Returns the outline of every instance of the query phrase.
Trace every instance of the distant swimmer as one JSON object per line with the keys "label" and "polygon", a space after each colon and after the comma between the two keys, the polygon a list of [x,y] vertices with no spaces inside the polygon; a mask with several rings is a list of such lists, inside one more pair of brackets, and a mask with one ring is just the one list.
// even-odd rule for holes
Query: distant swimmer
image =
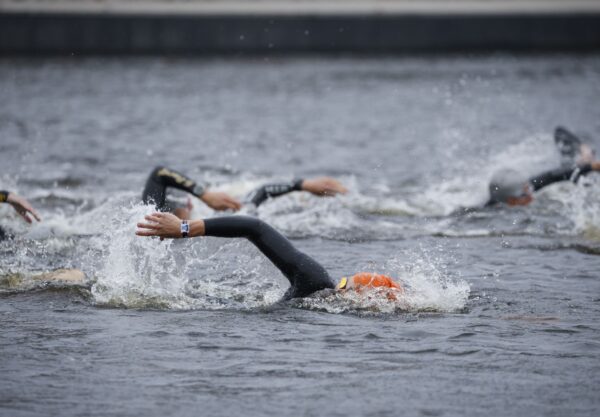
{"label": "distant swimmer", "polygon": [[51,282],[63,282],[77,284],[84,284],[86,276],[83,271],[76,269],[59,269],[52,271],[33,276],[32,278],[38,281]]}
{"label": "distant swimmer", "polygon": [[489,185],[490,199],[486,206],[504,203],[511,206],[526,205],[533,201],[533,193],[553,183],[564,181],[570,181],[576,183],[580,177],[594,171],[600,171],[600,162],[594,159],[595,153],[587,144],[583,144],[577,137],[564,128],[558,127],[555,131],[555,142],[561,155],[561,167],[550,171],[545,172],[530,178],[525,178],[517,171],[510,169],[500,170],[493,175]]}
{"label": "distant swimmer", "polygon": [[289,281],[291,286],[285,294],[284,298],[288,299],[305,297],[323,289],[334,289],[338,291],[361,291],[368,288],[381,290],[389,300],[395,300],[397,295],[404,293],[402,286],[389,277],[384,275],[362,272],[350,277],[343,277],[336,285],[322,265],[309,256],[295,248],[290,241],[268,224],[256,218],[245,216],[230,216],[193,221],[182,220],[169,213],[156,212],[150,215],[145,216],[145,222],[138,223],[136,234],[140,236],[155,236],[163,238],[180,238],[206,236],[210,236],[226,238],[246,238],[252,243],[274,264]]}
{"label": "distant swimmer", "polygon": [[[0,191],[0,203],[6,203],[11,205],[14,209],[26,222],[31,224],[33,220],[42,221],[39,215],[37,212],[30,204],[25,198],[21,197],[14,192],[4,191]],[[7,238],[6,232],[0,227],[0,240]]]}
{"label": "distant swimmer", "polygon": [[[147,181],[143,192],[142,199],[145,204],[154,204],[157,210],[164,212],[170,212],[182,219],[189,219],[192,207],[190,203],[184,207],[166,199],[167,188],[171,187],[187,192],[200,199],[211,208],[218,211],[227,210],[237,211],[243,205],[237,200],[225,193],[208,190],[206,185],[198,183],[181,173],[166,167],[159,166],[152,171]],[[295,191],[306,191],[315,195],[328,196],[347,192],[346,188],[335,179],[326,177],[311,179],[300,179],[285,183],[267,184],[250,193],[246,200],[257,207],[268,199],[286,194]]]}
{"label": "distant swimmer", "polygon": [[23,286],[33,282],[42,283],[57,283],[69,285],[75,285],[79,286],[88,284],[90,282],[86,282],[86,277],[83,271],[76,269],[58,269],[51,271],[32,275],[25,273],[11,273],[0,275],[0,287],[9,288],[23,288]]}

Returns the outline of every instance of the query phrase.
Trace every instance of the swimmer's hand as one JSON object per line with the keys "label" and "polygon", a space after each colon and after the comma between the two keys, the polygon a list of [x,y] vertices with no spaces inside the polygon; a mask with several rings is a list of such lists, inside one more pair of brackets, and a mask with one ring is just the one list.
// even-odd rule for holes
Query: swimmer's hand
{"label": "swimmer's hand", "polygon": [[6,201],[7,203],[11,204],[17,213],[28,223],[32,224],[32,217],[36,219],[38,222],[42,220],[41,219],[35,209],[31,206],[27,200],[12,192],[10,192]]}
{"label": "swimmer's hand", "polygon": [[230,209],[234,211],[238,211],[241,207],[241,203],[237,200],[231,197],[227,194],[222,192],[217,192],[205,191],[200,198],[203,202],[213,209],[218,211],[222,211]]}
{"label": "swimmer's hand", "polygon": [[[145,216],[145,222],[137,223],[138,230],[136,230],[136,235],[141,236],[156,236],[161,238],[161,240],[165,238],[182,238],[181,228],[182,220],[173,214],[167,213],[156,212]],[[189,233],[189,237],[200,236],[204,235],[204,221],[200,219],[189,222],[190,229]]]}
{"label": "swimmer's hand", "polygon": [[318,178],[312,179],[307,179],[302,182],[302,190],[307,191],[315,195],[320,196],[333,196],[337,194],[345,194],[348,190],[338,181],[330,177],[322,177]]}
{"label": "swimmer's hand", "polygon": [[577,165],[592,164],[596,161],[594,161],[595,153],[594,151],[589,145],[585,144],[581,144],[579,148],[579,155],[577,159]]}
{"label": "swimmer's hand", "polygon": [[590,164],[593,171],[600,171],[600,161],[594,161]]}

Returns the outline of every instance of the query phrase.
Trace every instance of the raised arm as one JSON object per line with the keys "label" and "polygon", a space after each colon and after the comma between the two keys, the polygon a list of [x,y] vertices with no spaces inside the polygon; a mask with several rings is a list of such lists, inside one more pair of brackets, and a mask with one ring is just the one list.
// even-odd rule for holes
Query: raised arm
{"label": "raised arm", "polygon": [[165,211],[166,207],[166,190],[169,186],[189,193],[197,197],[210,207],[216,210],[228,210],[226,209],[238,210],[242,206],[239,202],[225,193],[208,191],[205,185],[197,183],[183,174],[174,170],[160,166],[154,169],[149,176],[144,189],[142,197],[143,202],[147,204],[155,204],[158,210]]}
{"label": "raised arm", "polygon": [[0,191],[0,203],[6,203],[10,204],[21,217],[28,223],[32,223],[32,218],[34,218],[38,221],[42,221],[38,213],[29,203],[25,198],[21,197],[13,192],[5,191]]}
{"label": "raised arm", "polygon": [[263,185],[249,194],[245,199],[258,206],[268,199],[276,197],[295,191],[306,191],[319,196],[332,196],[339,193],[344,194],[348,190],[338,181],[329,177],[322,177],[313,179],[299,179],[285,183],[279,183]]}
{"label": "raised arm", "polygon": [[334,284],[325,269],[312,258],[296,249],[288,239],[265,222],[255,218],[246,216],[231,216],[200,220],[189,221],[189,231],[185,232],[186,223],[175,216],[167,213],[155,213],[145,217],[146,222],[136,224],[139,229],[135,232],[139,236],[158,236],[162,238],[182,238],[186,233],[188,237],[205,236],[211,236],[227,238],[246,238],[251,242],[274,264],[290,282],[291,288],[286,294],[286,298],[302,297],[325,288],[334,288]]}

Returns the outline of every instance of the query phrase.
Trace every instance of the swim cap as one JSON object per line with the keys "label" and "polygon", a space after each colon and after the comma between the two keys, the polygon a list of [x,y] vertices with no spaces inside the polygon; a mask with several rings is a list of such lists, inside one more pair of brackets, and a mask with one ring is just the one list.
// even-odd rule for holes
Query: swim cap
{"label": "swim cap", "polygon": [[518,198],[529,195],[524,188],[528,186],[528,181],[520,174],[516,171],[511,169],[503,169],[495,173],[492,178],[489,185],[490,199],[494,202],[506,202],[510,198]]}

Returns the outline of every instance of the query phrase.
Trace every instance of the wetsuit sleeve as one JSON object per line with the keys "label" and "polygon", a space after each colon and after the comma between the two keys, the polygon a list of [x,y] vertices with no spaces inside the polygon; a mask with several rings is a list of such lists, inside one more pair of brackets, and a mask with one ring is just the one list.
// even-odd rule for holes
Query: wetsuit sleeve
{"label": "wetsuit sleeve", "polygon": [[3,203],[7,201],[9,195],[9,191],[0,191],[0,203]]}
{"label": "wetsuit sleeve", "polygon": [[301,191],[302,187],[303,179],[297,179],[288,183],[277,183],[264,185],[253,191],[246,197],[246,201],[253,203],[257,207],[269,198],[277,197],[294,191]]}
{"label": "wetsuit sleeve", "polygon": [[165,209],[166,193],[166,188],[171,187],[185,191],[199,197],[204,193],[205,185],[198,184],[183,174],[165,167],[159,166],[152,171],[147,181],[143,192],[142,199],[145,204],[154,203],[159,210]]}
{"label": "wetsuit sleeve", "polygon": [[536,191],[551,184],[562,181],[571,181],[576,183],[580,177],[592,171],[591,165],[587,164],[574,168],[563,168],[545,172],[532,178],[529,180],[532,185],[534,190]]}
{"label": "wetsuit sleeve", "polygon": [[252,243],[275,265],[290,282],[291,288],[286,294],[286,298],[303,297],[322,289],[335,287],[326,270],[314,259],[296,249],[290,241],[268,224],[254,217],[242,216],[227,216],[204,220],[205,230],[205,236],[211,236],[229,238],[246,238]]}

